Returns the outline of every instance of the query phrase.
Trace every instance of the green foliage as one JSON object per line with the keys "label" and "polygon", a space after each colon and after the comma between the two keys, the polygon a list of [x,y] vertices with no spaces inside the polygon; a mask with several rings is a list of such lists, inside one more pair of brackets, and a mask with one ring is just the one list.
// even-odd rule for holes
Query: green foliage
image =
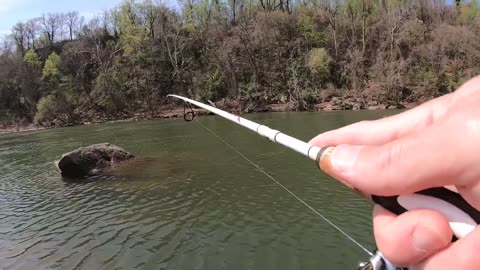
{"label": "green foliage", "polygon": [[[81,120],[94,121],[99,118],[131,117],[138,113],[156,114],[164,105],[166,95],[173,92],[204,100],[232,99],[248,109],[262,110],[270,103],[288,103],[294,109],[303,110],[312,109],[316,102],[327,101],[329,94],[355,96],[387,103],[427,99],[453,91],[464,81],[480,73],[480,44],[477,39],[480,32],[480,12],[476,2],[463,3],[458,7],[437,3],[435,8],[423,8],[405,0],[358,0],[319,2],[237,0],[219,1],[185,1],[180,13],[152,0],[125,0],[120,5],[80,27],[80,22],[73,26],[75,34],[73,41],[59,39],[59,35],[43,34],[33,39],[25,33],[28,22],[15,25],[10,43],[20,47],[17,52],[12,48],[6,48],[0,55],[0,111],[17,119],[24,118],[46,125],[50,123],[65,125]],[[57,21],[56,27],[67,27],[62,21]]]}
{"label": "green foliage", "polygon": [[79,97],[68,85],[64,85],[67,90],[62,93],[51,94],[41,98],[37,104],[37,111],[34,118],[34,123],[43,126],[50,126],[54,124],[54,122],[59,122],[63,124],[70,123],[76,123],[77,119],[77,115],[74,111],[74,108],[79,105]]}
{"label": "green foliage", "polygon": [[329,71],[329,65],[331,61],[331,59],[327,52],[325,48],[314,48],[312,49],[311,49],[308,55],[307,65],[314,74],[317,74],[322,77],[326,77],[328,75]]}
{"label": "green foliage", "polygon": [[426,92],[430,95],[435,96],[436,87],[438,77],[434,72],[427,70],[422,70],[416,74],[416,80],[418,84],[419,87],[421,88],[422,92]]}
{"label": "green foliage", "polygon": [[40,58],[36,52],[32,49],[29,49],[25,54],[23,60],[26,64],[33,66],[40,66],[41,64]]}
{"label": "green foliage", "polygon": [[325,41],[325,32],[323,32],[319,31],[319,27],[317,23],[315,21],[315,14],[313,10],[305,9],[304,7],[300,13],[298,18],[300,27],[306,41],[312,44],[318,44]]}
{"label": "green foliage", "polygon": [[[121,81],[122,78],[114,71],[111,70],[101,74],[97,77],[95,81],[94,90],[92,94],[96,100],[98,105],[110,114],[114,114],[116,112],[125,110],[127,105],[124,89],[122,86]],[[112,91],[113,88],[116,91]]]}
{"label": "green foliage", "polygon": [[41,125],[45,125],[47,123],[45,122],[50,122],[54,120],[56,116],[57,112],[57,106],[55,97],[52,95],[47,95],[49,96],[42,97],[37,104],[37,112],[34,118],[34,122],[37,124]]}
{"label": "green foliage", "polygon": [[475,1],[471,1],[466,4],[467,5],[462,4],[460,8],[460,13],[458,19],[459,22],[464,24],[468,24],[479,17],[480,15],[480,9],[479,5],[476,0]]}
{"label": "green foliage", "polygon": [[124,56],[133,61],[140,61],[144,58],[148,40],[148,35],[147,30],[143,26],[135,24],[128,15],[130,8],[122,7],[119,17],[120,30],[122,34],[120,37],[119,43],[120,47],[123,51]]}
{"label": "green foliage", "polygon": [[44,67],[42,71],[42,80],[46,80],[49,81],[54,80],[58,77],[59,71],[58,66],[60,62],[60,56],[59,56],[54,52],[52,52],[48,57],[46,61],[45,62]]}
{"label": "green foliage", "polygon": [[199,74],[195,77],[193,81],[194,89],[196,89],[196,93],[197,97],[205,101],[209,100],[217,100],[223,97],[226,90],[224,83],[225,79],[220,67],[216,67],[213,72],[209,72],[204,74]]}

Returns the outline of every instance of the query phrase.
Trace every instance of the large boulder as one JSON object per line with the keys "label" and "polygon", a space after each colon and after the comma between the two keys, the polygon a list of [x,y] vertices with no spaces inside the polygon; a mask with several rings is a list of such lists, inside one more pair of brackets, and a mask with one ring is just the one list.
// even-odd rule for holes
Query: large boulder
{"label": "large boulder", "polygon": [[118,163],[132,159],[135,156],[119,147],[109,143],[101,143],[79,148],[71,152],[63,154],[61,159],[56,164],[58,168],[61,172],[62,176],[73,178],[80,178],[97,173],[102,169],[106,168]]}

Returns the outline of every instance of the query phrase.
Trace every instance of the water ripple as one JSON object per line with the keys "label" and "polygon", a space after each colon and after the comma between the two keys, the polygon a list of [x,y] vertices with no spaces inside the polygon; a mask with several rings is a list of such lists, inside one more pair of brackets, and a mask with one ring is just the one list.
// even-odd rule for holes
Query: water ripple
{"label": "water ripple", "polygon": [[[364,254],[291,196],[199,127],[179,121],[127,123],[50,130],[32,133],[0,135],[0,220],[0,264],[3,269],[240,269],[343,269],[353,267]],[[370,216],[371,207],[357,196],[317,171],[310,163],[273,144],[266,144],[251,134],[212,117],[206,117],[201,121],[213,128],[283,184],[360,241],[372,246]],[[151,157],[148,161],[116,174],[93,177],[84,182],[64,182],[52,164],[61,154],[79,146],[106,141],[120,145],[139,155]]]}

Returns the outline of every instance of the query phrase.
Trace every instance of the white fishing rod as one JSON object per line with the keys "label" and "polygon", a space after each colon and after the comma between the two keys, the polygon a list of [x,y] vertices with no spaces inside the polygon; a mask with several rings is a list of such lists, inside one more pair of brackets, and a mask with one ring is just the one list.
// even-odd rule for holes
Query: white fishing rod
{"label": "white fishing rod", "polygon": [[[396,196],[384,196],[370,195],[360,191],[353,187],[347,186],[351,189],[377,204],[394,213],[399,215],[407,211],[418,209],[429,209],[437,211],[443,214],[447,219],[454,235],[452,241],[464,237],[475,229],[480,222],[480,212],[465,201],[461,195],[449,189],[442,187],[436,187],[418,191],[413,194],[404,194]],[[315,161],[320,169],[320,163],[325,156],[335,149],[335,146],[318,147],[300,140],[264,125],[256,123],[252,121],[205,104],[182,96],[174,95],[167,96],[180,99],[185,102],[197,106],[213,113],[249,129],[270,140],[285,146]],[[402,269],[395,266],[389,262],[378,250],[375,255],[371,257],[369,261],[361,264],[358,269],[367,270],[389,270]]]}
{"label": "white fishing rod", "polygon": [[321,148],[312,145],[304,142],[293,137],[287,135],[277,130],[272,129],[264,125],[259,124],[249,120],[208,105],[177,95],[167,95],[170,97],[174,97],[185,101],[207,110],[222,117],[240,125],[253,131],[260,135],[265,137],[272,141],[283,145],[310,158],[310,159],[315,160],[319,155]]}

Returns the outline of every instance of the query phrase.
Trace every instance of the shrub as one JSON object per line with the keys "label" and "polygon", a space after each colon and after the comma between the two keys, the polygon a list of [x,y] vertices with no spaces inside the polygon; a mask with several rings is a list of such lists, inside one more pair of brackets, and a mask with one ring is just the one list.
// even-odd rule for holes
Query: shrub
{"label": "shrub", "polygon": [[55,97],[52,95],[47,95],[49,96],[42,97],[37,104],[37,112],[34,118],[34,122],[37,124],[44,126],[49,126],[50,124],[55,118],[57,114],[57,110],[56,106]]}
{"label": "shrub", "polygon": [[328,75],[329,71],[329,65],[331,61],[331,59],[328,53],[325,49],[326,48],[314,48],[312,49],[311,49],[308,56],[307,65],[310,69],[312,73],[317,74],[321,77],[325,77]]}
{"label": "shrub", "polygon": [[48,80],[56,78],[59,72],[58,67],[58,66],[60,62],[60,56],[59,56],[54,52],[52,52],[48,57],[46,61],[45,62],[44,67],[42,71],[42,80],[48,79],[46,80]]}

